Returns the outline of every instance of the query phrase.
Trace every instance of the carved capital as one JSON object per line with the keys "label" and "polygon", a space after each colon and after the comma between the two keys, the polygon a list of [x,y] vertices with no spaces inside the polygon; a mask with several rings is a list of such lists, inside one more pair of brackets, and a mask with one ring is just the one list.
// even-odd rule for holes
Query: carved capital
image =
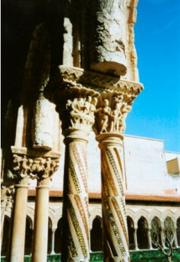
{"label": "carved capital", "polygon": [[14,177],[13,178],[20,182],[21,180],[25,180],[29,178],[41,180],[52,176],[53,174],[57,169],[59,165],[59,154],[52,152],[45,153],[41,152],[42,153],[35,151],[30,151],[29,152],[27,148],[19,148],[11,147],[12,153],[12,169]]}
{"label": "carved capital", "polygon": [[49,177],[53,175],[53,174],[57,169],[59,165],[59,159],[53,159],[49,157],[30,158],[29,156],[25,155],[23,155],[13,154],[13,171],[14,173],[17,177],[20,180],[26,177],[34,178],[39,179],[44,179]]}
{"label": "carved capital", "polygon": [[97,134],[113,133],[114,134],[122,134],[124,131],[126,126],[125,125],[125,120],[128,113],[131,109],[133,98],[134,97],[129,94],[123,94],[120,92],[114,92],[111,91],[107,92],[103,92],[100,97],[99,100],[96,113],[96,124],[95,126]]}
{"label": "carved capital", "polygon": [[122,134],[125,128],[125,120],[127,113],[131,110],[131,106],[133,101],[143,88],[141,84],[132,81],[120,80],[119,77],[103,74],[91,71],[85,71],[79,68],[63,66],[60,66],[58,73],[52,81],[49,84],[46,90],[46,96],[54,102],[57,106],[58,110],[62,115],[63,128],[64,130],[68,128],[73,129],[84,129],[88,130],[94,124],[94,112],[96,115],[96,130],[98,134],[107,133],[112,132],[110,133]]}
{"label": "carved capital", "polygon": [[95,117],[94,114],[96,110],[97,99],[98,98],[90,96],[86,96],[88,97],[80,97],[72,99],[68,99],[66,105],[66,111],[64,112],[66,116],[64,120],[66,128],[70,130],[77,130],[77,129],[90,131],[95,121]]}
{"label": "carved capital", "polygon": [[13,198],[14,200],[13,196],[14,198],[15,189],[13,185],[9,186],[1,185],[1,207],[4,211],[5,210],[9,208],[12,208]]}
{"label": "carved capital", "polygon": [[46,88],[45,92],[46,96],[58,106],[61,101],[62,105],[64,100],[65,102],[65,98],[74,96],[78,97],[97,96],[102,92],[111,90],[114,92],[120,92],[123,94],[130,94],[134,98],[140,93],[143,88],[142,84],[131,81],[122,80],[118,77],[105,74],[99,73],[92,71],[86,71],[80,68],[64,66],[65,65],[60,66],[58,71],[54,78],[49,83]]}

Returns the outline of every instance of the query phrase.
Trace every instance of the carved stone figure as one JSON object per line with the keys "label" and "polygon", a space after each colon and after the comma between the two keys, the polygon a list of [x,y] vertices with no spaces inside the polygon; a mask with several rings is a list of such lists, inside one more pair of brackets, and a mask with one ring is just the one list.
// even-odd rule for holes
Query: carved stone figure
{"label": "carved stone figure", "polygon": [[94,113],[96,109],[96,105],[97,101],[96,99],[89,96],[86,98],[81,97],[79,98],[75,98],[72,100],[68,99],[67,102],[66,107],[70,115],[70,120],[71,128],[83,128],[87,129],[93,125],[94,121]]}
{"label": "carved stone figure", "polygon": [[101,130],[100,132],[102,133],[107,132],[109,123],[109,119],[111,114],[110,115],[111,111],[111,108],[109,107],[109,103],[108,99],[105,99],[104,102],[104,106],[101,110],[100,115],[101,113]]}

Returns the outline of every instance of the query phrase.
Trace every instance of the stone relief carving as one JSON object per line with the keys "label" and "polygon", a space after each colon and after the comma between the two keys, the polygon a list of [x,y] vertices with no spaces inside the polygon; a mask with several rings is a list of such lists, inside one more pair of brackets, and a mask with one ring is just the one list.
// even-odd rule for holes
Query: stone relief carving
{"label": "stone relief carving", "polygon": [[1,185],[1,206],[2,216],[3,214],[6,210],[7,209],[12,208],[13,200],[13,198],[15,191],[14,185],[9,186]]}
{"label": "stone relief carving", "polygon": [[109,132],[112,133],[121,133],[124,131],[125,127],[125,119],[127,114],[131,109],[131,102],[127,100],[127,97],[122,96],[124,95],[119,94],[111,98],[104,98],[101,103],[102,105],[97,109],[96,113],[97,119],[96,124],[97,130],[100,134]]}
{"label": "stone relief carving", "polygon": [[[62,89],[66,86],[69,90],[73,87],[72,89],[79,89],[79,93],[85,95],[85,91],[90,93],[88,95],[93,95],[98,92],[102,92],[106,90],[111,90],[115,92],[120,92],[123,94],[130,95],[136,97],[140,92],[143,88],[142,84],[135,82],[124,80],[120,80],[119,77],[104,74],[91,71],[86,71],[80,68],[72,67],[68,67],[63,65],[59,67],[57,75],[48,85],[46,89],[46,94],[51,100],[55,101],[59,93],[60,91],[62,94]],[[77,94],[78,90],[75,90]],[[89,91],[87,89],[88,87]]]}
{"label": "stone relief carving", "polygon": [[13,154],[13,162],[12,160],[13,168],[13,172],[16,179],[20,180],[24,178],[29,176],[30,178],[43,179],[50,177],[57,169],[59,165],[59,159],[55,158],[55,159],[49,157],[45,158],[41,157],[35,158],[31,158],[26,155],[23,155]]}
{"label": "stone relief carving", "polygon": [[97,99],[98,98],[89,96],[86,98],[83,97],[75,98],[72,100],[68,99],[67,101],[66,108],[69,114],[70,122],[70,128],[79,128],[81,129],[82,127],[89,128],[93,125],[95,120],[94,115],[94,114],[96,110]]}
{"label": "stone relief carving", "polygon": [[[143,88],[141,84],[125,80],[121,80],[117,77],[90,71],[85,71],[81,69],[73,67],[61,66],[60,65],[59,70],[60,75],[55,79],[50,82],[47,88],[47,95],[55,102],[62,112],[63,120],[63,129],[72,128],[86,128],[94,123],[94,118],[93,114],[95,113],[95,118],[97,118],[95,128],[99,133],[113,132],[121,134],[125,128],[125,121],[127,114],[130,110],[133,101]],[[63,106],[65,100],[67,104]],[[97,107],[97,111],[95,110],[95,106]],[[53,97],[51,96],[53,91]],[[61,99],[64,98],[64,101]]]}

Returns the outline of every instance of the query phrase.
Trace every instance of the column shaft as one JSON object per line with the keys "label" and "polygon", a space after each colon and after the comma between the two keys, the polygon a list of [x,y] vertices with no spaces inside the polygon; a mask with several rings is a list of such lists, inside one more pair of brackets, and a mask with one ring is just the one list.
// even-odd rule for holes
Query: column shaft
{"label": "column shaft", "polygon": [[151,230],[152,229],[148,228],[148,238],[149,244],[149,248],[152,249],[152,243],[151,234]]}
{"label": "column shaft", "polygon": [[35,217],[34,238],[33,250],[32,259],[33,262],[46,262],[47,260],[47,253],[48,233],[48,215],[49,193],[49,189],[47,184],[43,185],[42,180],[38,185],[36,191],[36,198]]}
{"label": "column shaft", "polygon": [[52,243],[51,254],[55,254],[55,229],[52,229]]}
{"label": "column shaft", "polygon": [[28,186],[26,185],[17,185],[16,190],[16,196],[15,201],[14,212],[12,230],[11,248],[10,253],[10,261],[13,262],[23,262],[24,260],[24,256],[25,236],[26,216],[27,197],[28,193]]}
{"label": "column shaft", "polygon": [[113,137],[109,137],[109,141],[107,140],[102,140],[100,144],[101,151],[102,177],[102,209],[103,215],[104,237],[104,251],[105,261],[122,261],[124,262],[129,261],[128,238],[126,219],[125,202],[124,188],[123,167],[122,160],[120,152],[122,152],[121,142],[120,138],[113,139]]}
{"label": "column shaft", "polygon": [[63,244],[62,261],[66,262],[69,261],[89,261],[89,224],[88,201],[87,178],[87,160],[86,151],[87,141],[79,139],[74,139],[67,143],[66,148],[65,172],[64,193],[63,221],[64,225],[63,226],[63,236],[68,236],[63,239]]}
{"label": "column shaft", "polygon": [[175,228],[175,238],[174,239],[175,243],[175,247],[178,248],[178,244],[177,233],[177,228]]}
{"label": "column shaft", "polygon": [[135,246],[135,250],[136,250],[140,249],[138,247],[137,234],[137,228],[135,228],[134,233]]}

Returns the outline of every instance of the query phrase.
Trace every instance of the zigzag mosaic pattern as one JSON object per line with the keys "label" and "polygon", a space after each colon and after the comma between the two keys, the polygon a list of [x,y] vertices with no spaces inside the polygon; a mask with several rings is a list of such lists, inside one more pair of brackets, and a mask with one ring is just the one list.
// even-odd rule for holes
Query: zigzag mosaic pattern
{"label": "zigzag mosaic pattern", "polygon": [[124,190],[124,182],[123,175],[122,164],[120,156],[120,148],[112,146],[108,146],[102,149],[101,153],[102,173],[102,200],[103,216],[104,238],[104,249],[105,261],[110,261],[125,262],[129,261],[128,240],[128,235],[126,221],[125,201]]}
{"label": "zigzag mosaic pattern", "polygon": [[89,261],[89,226],[88,199],[87,176],[87,171],[86,148],[86,143],[73,142],[68,145],[69,147],[69,161],[67,179],[67,184],[68,186],[65,198],[66,199],[65,208],[66,215],[67,219],[68,233],[68,244],[67,248],[68,252],[68,261]]}

